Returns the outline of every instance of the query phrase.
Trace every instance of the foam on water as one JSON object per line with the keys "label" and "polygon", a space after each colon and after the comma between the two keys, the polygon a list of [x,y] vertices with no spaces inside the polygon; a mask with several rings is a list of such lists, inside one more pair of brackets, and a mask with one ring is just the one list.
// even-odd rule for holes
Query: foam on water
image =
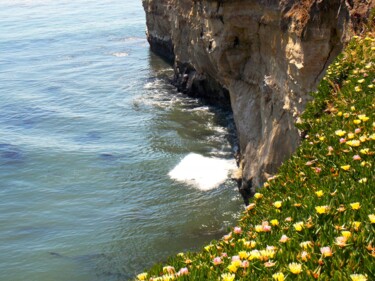
{"label": "foam on water", "polygon": [[227,180],[229,172],[236,168],[236,164],[234,160],[230,160],[211,157],[206,157],[199,154],[191,153],[182,159],[180,163],[172,170],[169,173],[170,178],[180,182],[183,182],[193,186],[201,190],[210,190],[216,188]]}

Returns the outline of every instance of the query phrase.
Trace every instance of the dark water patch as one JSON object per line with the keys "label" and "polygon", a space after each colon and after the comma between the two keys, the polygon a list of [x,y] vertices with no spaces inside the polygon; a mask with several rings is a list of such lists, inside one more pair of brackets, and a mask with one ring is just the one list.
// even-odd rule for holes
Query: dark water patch
{"label": "dark water patch", "polygon": [[[85,144],[86,143],[90,143],[98,141],[102,138],[102,133],[98,131],[89,131],[91,132],[87,132],[85,135],[76,137],[74,139],[76,142]],[[108,153],[104,153],[100,154],[101,159],[102,158],[104,157],[104,158],[108,157],[113,156],[112,154]]]}
{"label": "dark water patch", "polygon": [[24,159],[24,155],[22,151],[16,146],[11,144],[5,143],[0,143],[0,163],[3,164],[7,164],[13,162],[22,162]]}

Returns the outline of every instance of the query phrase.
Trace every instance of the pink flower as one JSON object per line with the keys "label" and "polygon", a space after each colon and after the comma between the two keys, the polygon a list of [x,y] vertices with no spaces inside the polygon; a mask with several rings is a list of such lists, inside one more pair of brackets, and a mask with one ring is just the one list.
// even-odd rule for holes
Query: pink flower
{"label": "pink flower", "polygon": [[341,144],[346,142],[346,139],[344,138],[340,138],[340,142]]}
{"label": "pink flower", "polygon": [[234,227],[233,233],[234,232],[236,234],[241,234],[242,232],[242,231],[241,227]]}
{"label": "pink flower", "polygon": [[221,255],[221,257],[225,258],[229,256],[228,255],[226,252],[223,252]]}
{"label": "pink flower", "polygon": [[333,254],[330,247],[328,246],[326,247],[322,247],[320,250],[324,258],[325,257],[329,257],[333,255]]}
{"label": "pink flower", "polygon": [[358,155],[354,155],[353,158],[353,160],[357,160],[357,161],[361,160],[361,157]]}
{"label": "pink flower", "polygon": [[263,232],[270,232],[271,230],[271,226],[270,226],[268,221],[263,221],[262,224],[262,228]]}
{"label": "pink flower", "polygon": [[360,128],[356,128],[355,131],[356,135],[357,134],[361,132],[361,129]]}
{"label": "pink flower", "polygon": [[220,265],[222,262],[221,258],[219,257],[215,257],[213,261],[214,265]]}
{"label": "pink flower", "polygon": [[244,268],[248,268],[249,266],[249,261],[245,260],[242,262],[242,267]]}
{"label": "pink flower", "polygon": [[335,149],[331,146],[329,146],[328,149],[329,152],[331,152]]}
{"label": "pink flower", "polygon": [[286,243],[289,239],[290,238],[285,235],[282,235],[282,236],[279,241],[279,242],[284,243]]}
{"label": "pink flower", "polygon": [[323,170],[321,168],[317,167],[314,168],[314,169],[316,173],[319,173]]}
{"label": "pink flower", "polygon": [[263,226],[263,231],[266,232],[270,232],[271,230],[271,226],[267,225]]}
{"label": "pink flower", "polygon": [[181,268],[178,273],[179,276],[186,275],[190,274],[189,273],[188,268],[184,267],[185,268]]}
{"label": "pink flower", "polygon": [[230,260],[235,261],[239,261],[240,259],[240,257],[238,256],[232,256],[232,259]]}

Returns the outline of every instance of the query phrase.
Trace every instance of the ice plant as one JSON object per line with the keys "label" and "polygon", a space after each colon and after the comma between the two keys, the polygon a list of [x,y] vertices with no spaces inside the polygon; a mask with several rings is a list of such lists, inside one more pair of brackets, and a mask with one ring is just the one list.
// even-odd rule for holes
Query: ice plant
{"label": "ice plant", "polygon": [[137,279],[141,281],[146,280],[148,276],[148,273],[146,272],[142,273],[137,275]]}
{"label": "ice plant", "polygon": [[248,259],[246,258],[250,255],[245,251],[240,251],[238,254],[238,255],[241,260],[246,259]]}
{"label": "ice plant", "polygon": [[346,241],[347,241],[347,237],[343,236],[339,236],[341,237],[336,237],[335,242],[336,245],[340,247],[344,247],[347,246]]}
{"label": "ice plant", "polygon": [[291,273],[296,274],[300,274],[302,271],[302,264],[297,263],[293,262],[294,263],[290,263],[288,266]]}
{"label": "ice plant", "polygon": [[233,274],[227,273],[225,273],[221,275],[222,281],[233,281],[235,279],[235,275]]}
{"label": "ice plant", "polygon": [[315,208],[317,213],[320,214],[324,214],[328,213],[329,209],[329,207],[327,206],[316,206]]}
{"label": "ice plant", "polygon": [[263,194],[259,193],[255,193],[254,196],[256,199],[261,199],[263,196]]}
{"label": "ice plant", "polygon": [[278,272],[274,274],[273,273],[272,278],[276,281],[284,281],[285,279],[284,274],[282,272]]}
{"label": "ice plant", "polygon": [[356,203],[351,203],[350,205],[353,210],[358,210],[362,207],[361,206],[359,202],[354,202]]}
{"label": "ice plant", "polygon": [[215,257],[213,261],[213,264],[216,266],[222,264],[222,259],[219,257]]}
{"label": "ice plant", "polygon": [[322,252],[323,257],[331,257],[333,254],[330,247],[328,246],[326,247],[324,247],[320,248],[321,254]]}
{"label": "ice plant", "polygon": [[242,232],[242,231],[241,227],[234,227],[233,233],[237,234],[241,234]]}
{"label": "ice plant", "polygon": [[346,133],[346,131],[339,129],[341,130],[336,130],[335,133],[337,136],[341,137],[345,135]]}
{"label": "ice plant", "polygon": [[282,205],[282,201],[277,201],[273,203],[274,207],[279,209],[279,207],[280,209]]}
{"label": "ice plant", "polygon": [[298,222],[294,224],[293,223],[293,228],[294,226],[295,230],[299,232],[302,231],[303,227],[304,229],[304,223],[302,222]]}
{"label": "ice plant", "polygon": [[178,273],[179,276],[188,275],[189,273],[189,272],[188,268],[184,267],[185,268],[181,268]]}
{"label": "ice plant", "polygon": [[351,280],[354,281],[367,281],[367,277],[365,275],[361,274],[354,274],[350,275]]}
{"label": "ice plant", "polygon": [[324,194],[325,193],[321,190],[317,191],[315,193],[317,197],[322,197]]}
{"label": "ice plant", "polygon": [[360,146],[361,142],[358,140],[349,140],[351,141],[346,141],[346,144],[353,147],[357,147]]}
{"label": "ice plant", "polygon": [[375,224],[375,215],[374,214],[370,214],[369,216],[368,214],[369,219],[371,223],[371,224]]}
{"label": "ice plant", "polygon": [[310,241],[304,241],[306,242],[301,242],[300,245],[300,247],[306,250],[313,247],[313,243]]}

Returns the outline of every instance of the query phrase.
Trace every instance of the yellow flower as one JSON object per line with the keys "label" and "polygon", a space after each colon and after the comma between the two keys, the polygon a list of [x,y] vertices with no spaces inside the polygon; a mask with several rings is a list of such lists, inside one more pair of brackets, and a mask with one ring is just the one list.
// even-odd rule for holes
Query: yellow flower
{"label": "yellow flower", "polygon": [[367,178],[362,178],[357,182],[362,183],[366,183],[367,182]]}
{"label": "yellow flower", "polygon": [[353,89],[355,89],[355,92],[360,92],[362,90],[360,86],[357,86]]}
{"label": "yellow flower", "polygon": [[374,214],[370,214],[369,216],[368,214],[369,219],[372,224],[375,224],[375,215]]}
{"label": "yellow flower", "polygon": [[313,243],[310,241],[304,241],[306,242],[302,242],[300,243],[300,247],[301,247],[306,250],[309,248],[312,248],[313,247]]}
{"label": "yellow flower", "polygon": [[250,254],[245,251],[240,251],[238,254],[241,260],[242,259],[247,259],[247,258],[249,255]]}
{"label": "yellow flower", "polygon": [[352,110],[350,111],[355,111],[357,109],[353,106],[352,105],[350,109]]}
{"label": "yellow flower", "polygon": [[263,194],[259,193],[255,193],[254,196],[256,199],[261,199],[263,196]]}
{"label": "yellow flower", "polygon": [[360,119],[356,119],[352,122],[357,125],[361,123],[361,120]]}
{"label": "yellow flower", "polygon": [[290,269],[291,273],[296,274],[298,274],[302,272],[302,265],[298,263],[290,263],[289,266],[289,271]]}
{"label": "yellow flower", "polygon": [[203,248],[208,252],[209,252],[212,247],[213,249],[213,245],[208,245]]}
{"label": "yellow flower", "polygon": [[352,139],[356,136],[352,133],[348,133],[348,138],[350,139]]}
{"label": "yellow flower", "polygon": [[282,272],[278,272],[272,275],[272,276],[275,281],[284,281],[284,274]]}
{"label": "yellow flower", "polygon": [[374,140],[375,140],[375,132],[373,135],[372,133],[369,137],[369,139]]}
{"label": "yellow flower", "polygon": [[347,141],[346,144],[350,146],[357,147],[360,145],[360,141],[358,140],[350,140],[352,141]]}
{"label": "yellow flower", "polygon": [[235,279],[235,275],[233,275],[235,274],[225,273],[221,275],[222,279],[222,281],[233,281]]}
{"label": "yellow flower", "polygon": [[256,225],[255,227],[255,231],[258,232],[263,232],[263,226],[261,225]]}
{"label": "yellow flower", "polygon": [[341,170],[342,169],[346,171],[348,171],[349,170],[351,166],[349,165],[343,165],[345,166],[341,166]]}
{"label": "yellow flower", "polygon": [[344,113],[344,115],[342,115],[346,118],[349,118],[350,114],[348,113]]}
{"label": "yellow flower", "polygon": [[364,135],[359,138],[361,142],[365,142],[367,140],[367,136],[365,135]]}
{"label": "yellow flower", "polygon": [[351,281],[367,281],[367,277],[365,275],[361,274],[353,274],[351,276],[350,274],[350,278],[353,280]]}
{"label": "yellow flower", "polygon": [[328,212],[329,211],[329,207],[327,206],[318,206],[316,207],[315,208],[317,213],[320,214],[324,214]]}
{"label": "yellow flower", "polygon": [[256,244],[256,242],[252,240],[253,241],[248,241],[244,242],[244,246],[248,248],[255,248]]}
{"label": "yellow flower", "polygon": [[298,222],[294,224],[293,225],[296,231],[300,232],[300,230],[301,232],[304,226],[304,223],[302,222]]}
{"label": "yellow flower", "polygon": [[337,116],[341,117],[343,114],[341,111],[337,113]]}
{"label": "yellow flower", "polygon": [[365,155],[369,154],[369,148],[363,148],[365,149],[361,149],[360,152],[360,153]]}
{"label": "yellow flower", "polygon": [[142,273],[137,275],[137,279],[141,281],[146,280],[148,275],[146,272]]}
{"label": "yellow flower", "polygon": [[358,231],[361,225],[361,222],[357,221],[353,221],[355,222],[352,222],[352,226],[354,229],[354,230]]}
{"label": "yellow flower", "polygon": [[336,135],[341,137],[345,135],[346,133],[346,131],[340,130],[336,130],[335,133]]}
{"label": "yellow flower", "polygon": [[165,274],[167,275],[163,275],[162,278],[163,281],[172,281],[176,279],[176,276],[172,274]]}
{"label": "yellow flower", "polygon": [[361,79],[357,81],[358,83],[362,84],[365,80],[366,79]]}
{"label": "yellow flower", "polygon": [[354,202],[356,203],[351,203],[350,205],[353,210],[358,210],[362,207],[361,206],[359,202]]}
{"label": "yellow flower", "polygon": [[281,208],[282,204],[282,201],[277,201],[273,203],[274,207],[279,208],[277,209]]}
{"label": "yellow flower", "polygon": [[261,256],[259,251],[257,250],[252,250],[250,253],[249,257],[248,258],[250,261],[255,259],[259,259]]}
{"label": "yellow flower", "polygon": [[352,234],[351,233],[350,231],[342,231],[341,233],[343,237],[344,237],[348,239],[350,238]]}
{"label": "yellow flower", "polygon": [[358,117],[361,121],[365,122],[369,120],[369,117],[365,116],[367,115],[362,114],[360,115],[358,115]]}
{"label": "yellow flower", "polygon": [[317,191],[314,193],[318,196],[316,197],[322,197],[324,194],[325,193],[321,190]]}
{"label": "yellow flower", "polygon": [[238,266],[232,263],[226,268],[228,268],[230,272],[236,273],[238,269]]}
{"label": "yellow flower", "polygon": [[271,225],[275,226],[279,225],[279,221],[276,219],[274,219],[270,221]]}

